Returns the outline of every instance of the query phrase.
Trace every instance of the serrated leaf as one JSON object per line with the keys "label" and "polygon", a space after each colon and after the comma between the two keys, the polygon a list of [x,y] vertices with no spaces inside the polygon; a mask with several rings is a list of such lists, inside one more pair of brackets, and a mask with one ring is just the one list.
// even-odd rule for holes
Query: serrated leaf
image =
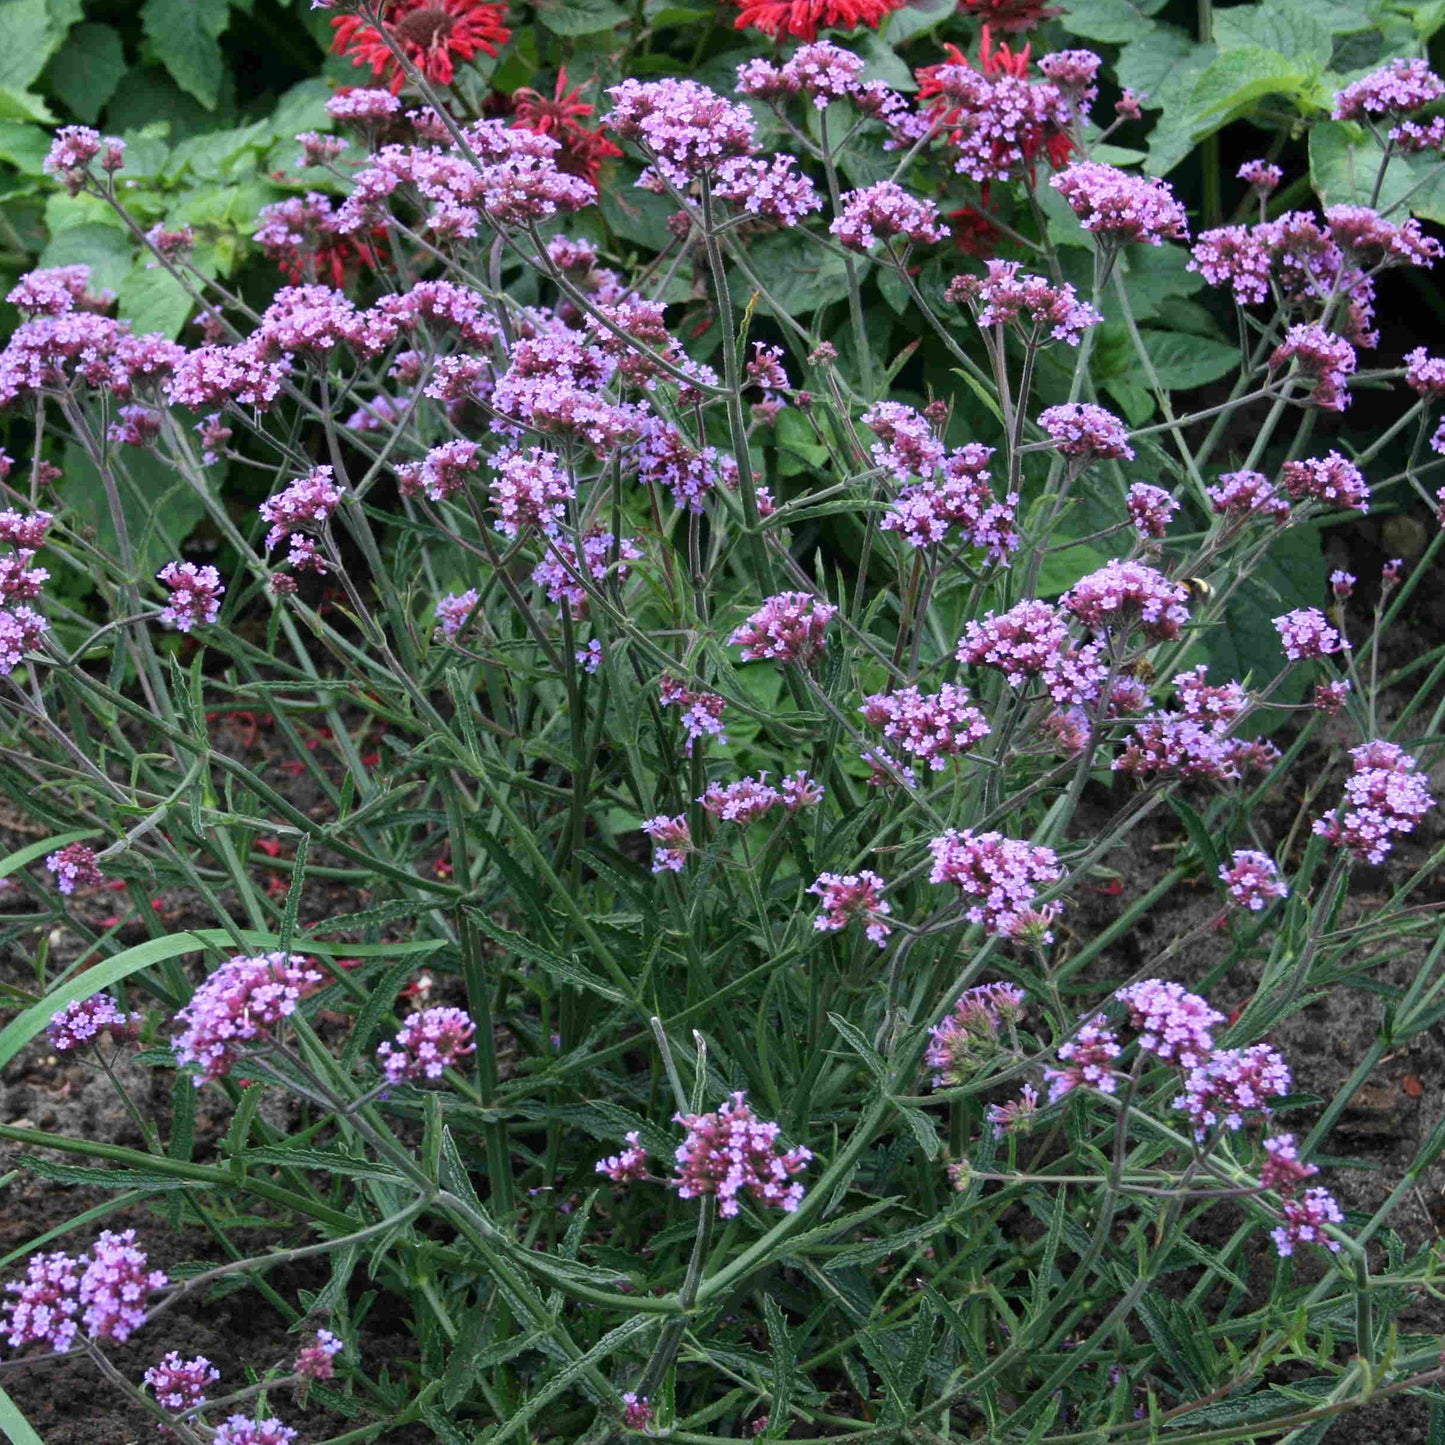
{"label": "serrated leaf", "polygon": [[112,95],[127,69],[120,33],[108,24],[91,23],[76,26],[66,38],[50,64],[49,83],[55,94],[85,123],[93,124]]}
{"label": "serrated leaf", "polygon": [[1213,117],[1228,116],[1245,110],[1255,101],[1267,95],[1295,95],[1305,81],[1307,67],[1269,48],[1251,45],[1221,55],[1200,75],[1189,98],[1189,114],[1197,132],[1201,130],[1199,123]]}
{"label": "serrated leaf", "polygon": [[223,73],[223,60],[218,40],[229,24],[228,0],[146,0],[141,12],[142,25],[155,53],[178,86],[197,100],[208,110],[214,110],[220,96]]}
{"label": "serrated leaf", "polygon": [[1239,367],[1239,348],[1206,337],[1141,328],[1140,335],[1161,385],[1170,390],[1189,390],[1228,375]]}
{"label": "serrated leaf", "polygon": [[86,223],[72,226],[54,232],[39,260],[40,266],[49,267],[81,263],[91,266],[91,289],[117,289],[133,264],[132,245],[126,233],[111,225]]}
{"label": "serrated leaf", "polygon": [[1120,44],[1135,38],[1149,22],[1149,17],[1163,8],[1165,0],[1070,0],[1063,22],[1068,31],[1083,38],[1110,44]]}
{"label": "serrated leaf", "polygon": [[1213,37],[1222,54],[1254,46],[1274,51],[1293,61],[1322,66],[1329,62],[1332,50],[1331,31],[1309,5],[1300,4],[1297,0],[1266,0],[1266,3],[1233,5],[1213,12]]}
{"label": "serrated leaf", "polygon": [[118,288],[118,314],[131,322],[136,334],[159,333],[172,340],[178,336],[190,314],[194,303],[174,276],[158,265],[148,266],[143,258],[136,261]]}
{"label": "serrated leaf", "polygon": [[597,34],[614,29],[628,21],[627,13],[611,0],[536,0],[534,8],[538,21],[554,34],[570,37]]}

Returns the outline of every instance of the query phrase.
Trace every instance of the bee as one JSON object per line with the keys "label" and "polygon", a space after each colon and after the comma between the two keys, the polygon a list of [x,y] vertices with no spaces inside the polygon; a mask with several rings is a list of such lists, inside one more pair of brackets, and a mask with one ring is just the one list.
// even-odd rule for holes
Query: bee
{"label": "bee", "polygon": [[1213,584],[1204,578],[1195,577],[1181,579],[1179,585],[1183,587],[1189,596],[1191,605],[1197,605],[1208,601],[1214,597],[1215,591]]}

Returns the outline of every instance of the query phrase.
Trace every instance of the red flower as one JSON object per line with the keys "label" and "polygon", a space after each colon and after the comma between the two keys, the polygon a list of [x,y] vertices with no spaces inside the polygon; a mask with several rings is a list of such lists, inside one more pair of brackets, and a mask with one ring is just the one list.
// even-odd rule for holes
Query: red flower
{"label": "red flower", "polygon": [[886,15],[902,8],[908,0],[734,0],[742,10],[735,24],[738,29],[753,28],[773,38],[783,34],[795,36],[809,42],[815,40],[819,26],[852,29],[865,25],[876,30]]}
{"label": "red flower", "polygon": [[550,98],[529,87],[521,87],[513,93],[514,126],[554,137],[562,147],[555,160],[564,172],[583,178],[596,185],[602,159],[621,156],[624,152],[598,130],[590,130],[581,124],[581,119],[592,116],[595,106],[580,99],[581,84],[568,92],[566,70],[563,66],[559,71],[553,94]]}
{"label": "red flower", "polygon": [[946,214],[954,244],[964,254],[987,259],[994,256],[1003,238],[1002,230],[983,212],[971,205]]}
{"label": "red flower", "polygon": [[998,30],[1007,33],[1020,32],[1034,28],[1044,20],[1064,13],[1060,7],[1043,4],[1036,0],[959,0],[958,10],[981,19]]}
{"label": "red flower", "polygon": [[[479,50],[493,57],[510,36],[510,30],[502,23],[506,6],[484,0],[392,0],[383,24],[414,65],[434,84],[450,85],[454,77],[454,57],[470,61]],[[400,92],[405,79],[401,66],[378,29],[357,16],[343,16],[332,20],[335,33],[332,48],[335,53],[351,55],[356,66],[369,65],[377,79],[385,79],[393,94]]]}

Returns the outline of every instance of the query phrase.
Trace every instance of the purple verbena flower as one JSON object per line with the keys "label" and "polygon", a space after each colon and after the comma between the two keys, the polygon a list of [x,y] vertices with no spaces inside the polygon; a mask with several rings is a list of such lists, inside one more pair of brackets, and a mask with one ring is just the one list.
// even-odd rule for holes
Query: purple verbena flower
{"label": "purple verbena flower", "polygon": [[1219,1050],[1186,1073],[1183,1092],[1173,1100],[1173,1107],[1188,1114],[1197,1139],[1203,1139],[1211,1128],[1221,1126],[1235,1132],[1243,1127],[1246,1112],[1271,1114],[1267,1100],[1287,1095],[1291,1086],[1290,1072],[1282,1057],[1271,1046],[1261,1043],[1245,1049]]}
{"label": "purple verbena flower", "polygon": [[95,851],[81,843],[72,843],[47,857],[45,866],[55,877],[57,890],[64,895],[72,895],[77,887],[95,887],[104,882],[104,876],[97,863]]}
{"label": "purple verbena flower", "polygon": [[88,1256],[81,1261],[83,1265],[78,1288],[78,1300],[84,1308],[83,1318],[90,1338],[124,1342],[146,1319],[144,1304],[148,1294],[166,1287],[170,1281],[164,1271],[148,1269],[147,1255],[135,1246],[135,1229],[120,1232],[102,1231]]}
{"label": "purple verbena flower", "polygon": [[594,1167],[597,1173],[605,1174],[615,1183],[623,1184],[635,1180],[648,1178],[648,1157],[646,1149],[641,1145],[639,1131],[629,1131],[624,1137],[627,1146],[617,1154],[597,1161]]}
{"label": "purple verbena flower", "polygon": [[842,875],[825,872],[806,890],[822,899],[822,911],[814,918],[814,929],[824,932],[839,932],[854,920],[862,920],[866,937],[882,948],[893,929],[885,920],[892,911],[891,904],[881,895],[886,883],[880,875],[868,869],[855,874]]}
{"label": "purple verbena flower", "polygon": [[1340,808],[1328,810],[1313,825],[1312,832],[1348,850],[1355,859],[1379,865],[1393,846],[1395,836],[1413,831],[1418,821],[1435,805],[1425,776],[1419,772],[1416,759],[1392,742],[1378,739],[1351,750],[1354,772],[1345,784],[1345,800]]}
{"label": "purple verbena flower", "polygon": [[1277,865],[1267,854],[1254,850],[1234,850],[1231,864],[1221,864],[1217,875],[1225,884],[1232,901],[1253,911],[1262,911],[1273,899],[1283,899],[1289,895],[1289,887],[1279,878]]}
{"label": "purple verbena flower", "polygon": [[826,626],[837,612],[837,607],[804,592],[786,592],[766,599],[761,607],[730,635],[729,643],[741,647],[743,661],[772,660],[806,667],[822,653]]}
{"label": "purple verbena flower", "polygon": [[744,1092],[738,1090],[713,1113],[674,1115],[688,1135],[676,1152],[677,1174],[668,1182],[678,1189],[679,1197],[689,1199],[716,1194],[720,1213],[726,1219],[738,1215],[740,1197],[746,1193],[761,1205],[782,1208],[786,1213],[796,1210],[803,1197],[803,1186],[790,1178],[803,1171],[813,1155],[802,1146],[786,1150],[780,1144],[781,1126],[759,1120],[746,1102]]}
{"label": "purple verbena flower", "polygon": [[421,1010],[408,1016],[393,1041],[381,1043],[377,1050],[379,1068],[389,1082],[441,1078],[447,1068],[455,1067],[461,1059],[475,1052],[475,1023],[466,1011],[452,1007],[434,1007]]}
{"label": "purple verbena flower", "polygon": [[1139,1046],[1167,1062],[1177,1063],[1184,1068],[1193,1068],[1202,1063],[1213,1051],[1212,1026],[1225,1022],[1225,1016],[1214,1009],[1201,997],[1187,991],[1177,982],[1149,978],[1117,990],[1115,997],[1130,1009],[1130,1026],[1140,1032]]}
{"label": "purple verbena flower", "polygon": [[219,572],[214,566],[201,566],[188,562],[171,561],[157,575],[157,579],[168,589],[170,596],[166,606],[160,614],[160,621],[180,632],[188,632],[198,625],[214,623],[219,615],[220,601],[225,591]]}
{"label": "purple verbena flower", "polygon": [[956,883],[967,902],[965,918],[1000,936],[1011,936],[1018,916],[1031,909],[1040,888],[1058,881],[1064,875],[1053,849],[1009,838],[996,831],[980,833],[950,829],[928,843],[933,856],[930,883]]}
{"label": "purple verbena flower", "polygon": [[1128,430],[1118,418],[1103,408],[1091,403],[1066,403],[1048,408],[1039,415],[1038,424],[1061,454],[1090,461],[1114,458],[1134,458],[1134,452],[1130,446]]}
{"label": "purple verbena flower", "polygon": [[186,1362],[177,1351],[169,1351],[157,1365],[148,1368],[143,1377],[144,1383],[150,1386],[156,1403],[165,1409],[177,1413],[195,1409],[206,1403],[205,1389],[221,1379],[220,1373],[205,1356],[198,1356]]}
{"label": "purple verbena flower", "polygon": [[140,1014],[126,1014],[110,994],[101,992],[85,999],[73,1001],[53,1015],[47,1027],[47,1040],[56,1052],[67,1052],[93,1042],[106,1032],[117,1042],[132,1040],[137,1037],[141,1018]]}
{"label": "purple verbena flower", "polygon": [[1350,643],[1331,625],[1317,608],[1301,608],[1276,617],[1272,621],[1279,634],[1286,657],[1292,661],[1321,658],[1348,649]]}

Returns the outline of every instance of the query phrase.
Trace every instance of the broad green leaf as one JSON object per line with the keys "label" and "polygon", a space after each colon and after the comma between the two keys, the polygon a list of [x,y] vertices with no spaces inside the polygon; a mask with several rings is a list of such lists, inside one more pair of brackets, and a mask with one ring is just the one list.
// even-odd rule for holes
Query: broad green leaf
{"label": "broad green leaf", "polygon": [[1213,37],[1222,54],[1251,47],[1270,49],[1293,61],[1322,66],[1328,63],[1333,48],[1329,26],[1310,7],[1295,0],[1269,0],[1263,4],[1240,4],[1213,12]]}
{"label": "broad green leaf", "polygon": [[[814,245],[796,232],[786,231],[764,238],[749,248],[748,257],[754,271],[764,283],[776,304],[793,316],[803,316],[821,307],[843,299],[847,294],[847,279],[841,258]],[[752,293],[751,283],[740,269],[733,272],[734,295],[744,305]],[[758,312],[768,313],[767,301],[759,301]]]}
{"label": "broad green leaf", "polygon": [[1148,18],[1163,8],[1165,0],[1070,0],[1062,23],[1072,34],[1091,40],[1112,44],[1120,44],[1135,38],[1148,23]]}
{"label": "broad green leaf", "polygon": [[1158,108],[1164,104],[1163,90],[1167,82],[1177,80],[1181,68],[1199,73],[1214,55],[1212,47],[1198,45],[1183,29],[1163,24],[1153,24],[1134,34],[1121,48],[1116,70],[1119,84],[1131,88],[1146,108]]}
{"label": "broad green leaf", "polygon": [[884,23],[883,36],[890,45],[896,45],[932,30],[940,25],[957,10],[956,0],[911,0],[905,7],[887,16]]}
{"label": "broad green leaf", "polygon": [[1209,118],[1232,115],[1247,109],[1253,102],[1267,95],[1296,95],[1306,79],[1308,66],[1264,46],[1250,45],[1219,55],[1199,77],[1189,98],[1189,108],[1197,130],[1202,133],[1209,128],[1200,124]]}
{"label": "broad green leaf", "polygon": [[879,81],[900,92],[911,92],[918,88],[911,67],[877,34],[868,33],[861,41],[855,42],[852,48],[864,58],[865,64],[862,79],[866,82]]}
{"label": "broad green leaf", "polygon": [[43,174],[42,164],[49,148],[50,138],[47,132],[35,125],[13,120],[0,121],[0,160],[12,165],[24,175],[39,176]]}
{"label": "broad green leaf", "polygon": [[610,0],[536,0],[534,7],[537,18],[544,27],[555,34],[565,36],[579,36],[596,34],[614,29],[627,21],[628,13]]}
{"label": "broad green leaf", "polygon": [[82,24],[73,29],[51,62],[49,80],[54,93],[84,122],[93,124],[113,94],[127,67],[120,35],[112,26],[104,24]]}
{"label": "broad green leaf", "polygon": [[126,233],[112,225],[84,223],[55,231],[40,258],[39,265],[49,267],[81,263],[91,266],[91,289],[117,289],[132,266],[132,244]]}
{"label": "broad green leaf", "polygon": [[220,97],[223,69],[219,38],[229,23],[228,0],[146,0],[141,12],[143,27],[155,53],[178,85],[209,110],[214,110]]}
{"label": "broad green leaf", "polygon": [[0,87],[0,121],[22,121],[53,122],[54,116],[46,105],[43,97],[10,87]]}
{"label": "broad green leaf", "polygon": [[[1368,204],[1379,172],[1381,156],[1380,148],[1363,129],[1349,122],[1322,121],[1311,129],[1309,139],[1310,182],[1323,205]],[[1388,168],[1377,205],[1386,210],[1405,195],[1416,179],[1406,166],[1396,163]]]}
{"label": "broad green leaf", "polygon": [[[1092,543],[1078,543],[1046,554],[1039,571],[1037,590],[1040,597],[1054,597],[1064,592],[1083,576],[1104,566],[1114,554],[1102,550]],[[1070,535],[1076,536],[1080,533],[1062,529],[1048,539],[1050,545],[1056,546],[1067,541]]]}
{"label": "broad green leaf", "polygon": [[145,259],[138,259],[118,288],[118,315],[131,321],[136,333],[160,332],[170,339],[177,337],[191,312],[193,303],[177,280],[160,266],[147,266]]}
{"label": "broad green leaf", "polygon": [[65,36],[66,25],[57,21],[46,0],[0,0],[0,33],[5,39],[0,51],[0,88],[18,91],[25,91],[40,74],[52,54],[57,50]]}
{"label": "broad green leaf", "polygon": [[1239,364],[1239,348],[1206,337],[1142,328],[1140,335],[1162,386],[1171,390],[1188,390],[1230,374]]}

